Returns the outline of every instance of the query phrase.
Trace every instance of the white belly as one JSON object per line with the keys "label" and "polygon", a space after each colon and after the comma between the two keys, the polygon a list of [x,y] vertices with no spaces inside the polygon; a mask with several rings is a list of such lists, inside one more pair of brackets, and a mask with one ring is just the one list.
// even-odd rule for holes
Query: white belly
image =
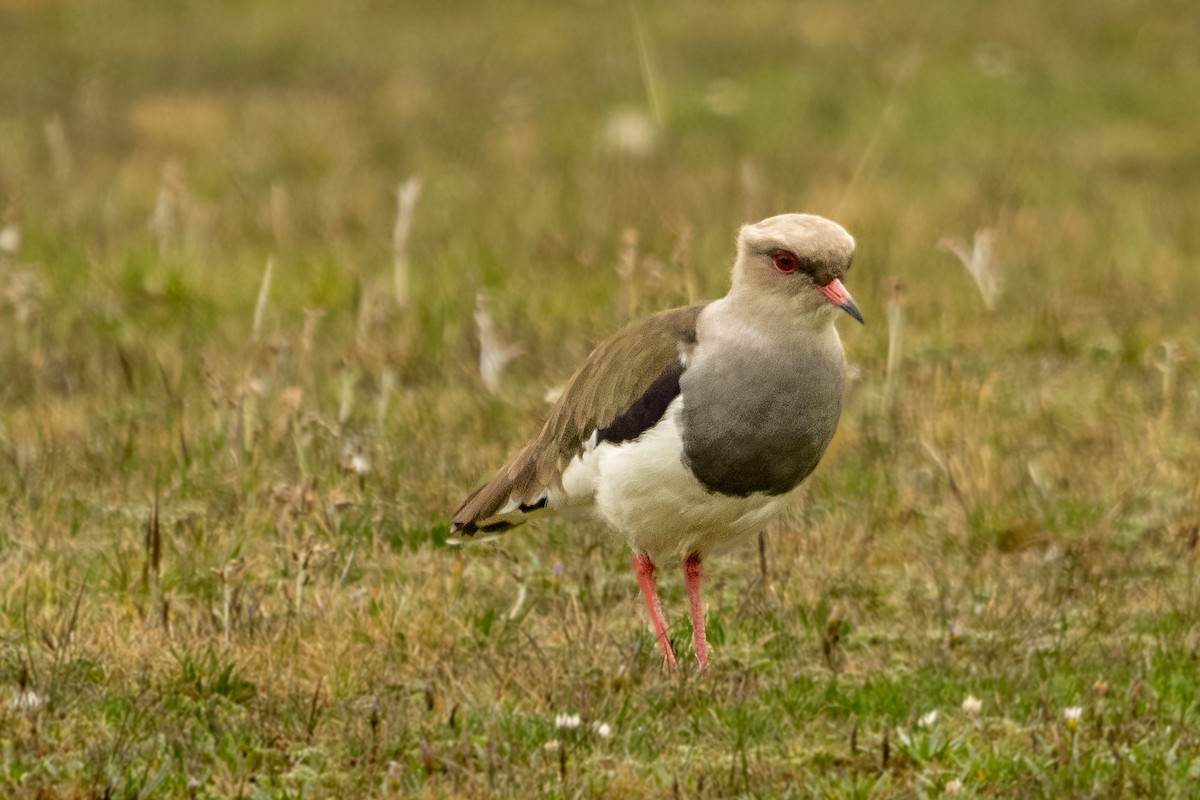
{"label": "white belly", "polygon": [[676,397],[660,421],[634,441],[620,444],[602,443],[575,461],[564,474],[565,504],[586,503],[590,498],[597,514],[615,530],[625,535],[634,549],[648,553],[652,560],[683,558],[694,553],[704,555],[725,550],[741,538],[756,532],[789,503],[788,496],[756,494],[745,497],[732,497],[707,491],[682,462],[682,440],[678,423],[682,400]]}

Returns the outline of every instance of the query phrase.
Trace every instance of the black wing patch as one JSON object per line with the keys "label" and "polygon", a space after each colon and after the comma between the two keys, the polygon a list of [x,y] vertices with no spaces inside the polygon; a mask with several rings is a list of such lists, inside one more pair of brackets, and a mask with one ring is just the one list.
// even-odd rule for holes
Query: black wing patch
{"label": "black wing patch", "polygon": [[684,371],[684,366],[680,363],[676,362],[647,388],[644,394],[635,401],[625,412],[617,417],[609,425],[597,431],[597,442],[610,442],[616,444],[634,440],[661,420],[671,402],[680,394],[680,379]]}
{"label": "black wing patch", "polygon": [[[496,533],[506,531],[523,523],[504,520],[491,523],[479,524],[473,521],[465,523],[457,523],[453,529],[453,533],[462,533],[468,536],[472,536],[479,532],[488,533]],[[518,505],[518,510],[523,513],[529,513],[546,508],[548,501],[548,497],[543,496],[533,503],[529,504],[522,503]]]}

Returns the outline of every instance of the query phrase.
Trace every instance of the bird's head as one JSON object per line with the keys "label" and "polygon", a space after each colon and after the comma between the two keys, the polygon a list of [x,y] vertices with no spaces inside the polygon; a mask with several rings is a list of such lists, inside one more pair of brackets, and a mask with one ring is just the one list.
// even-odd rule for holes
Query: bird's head
{"label": "bird's head", "polygon": [[855,239],[838,224],[817,215],[791,213],[774,216],[741,228],[738,241],[738,253],[733,272],[733,290],[739,292],[748,290],[759,296],[786,298],[803,312],[813,312],[825,318],[836,306],[862,323],[862,315],[842,282],[851,265],[855,248]]}

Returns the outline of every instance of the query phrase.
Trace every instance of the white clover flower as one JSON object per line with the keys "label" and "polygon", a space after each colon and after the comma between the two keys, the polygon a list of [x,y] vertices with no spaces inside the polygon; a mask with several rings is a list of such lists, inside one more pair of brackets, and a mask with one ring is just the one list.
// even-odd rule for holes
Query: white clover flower
{"label": "white clover flower", "polygon": [[579,728],[581,724],[581,718],[579,714],[558,714],[555,719],[556,728],[563,730],[575,730]]}
{"label": "white clover flower", "polygon": [[1081,706],[1073,706],[1064,709],[1064,718],[1067,728],[1072,731],[1076,729],[1082,716],[1083,710]]}
{"label": "white clover flower", "polygon": [[955,796],[961,793],[963,785],[960,779],[954,779],[947,782],[944,789],[944,794],[948,796]]}
{"label": "white clover flower", "polygon": [[935,709],[920,717],[919,722],[920,727],[930,727],[936,723],[936,722],[940,713]]}
{"label": "white clover flower", "polygon": [[611,738],[612,733],[611,726],[607,723],[593,723],[593,730],[596,735],[603,739]]}
{"label": "white clover flower", "polygon": [[977,716],[982,712],[983,701],[973,695],[968,695],[963,701],[961,708],[964,713],[970,716]]}
{"label": "white clover flower", "polygon": [[9,705],[11,709],[30,711],[41,708],[45,703],[45,698],[41,696],[32,690],[25,690],[10,701]]}

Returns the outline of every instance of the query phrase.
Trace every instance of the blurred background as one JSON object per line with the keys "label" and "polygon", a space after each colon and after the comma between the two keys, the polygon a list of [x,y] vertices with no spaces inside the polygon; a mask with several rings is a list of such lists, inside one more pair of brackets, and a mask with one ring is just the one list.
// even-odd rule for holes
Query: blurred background
{"label": "blurred background", "polygon": [[[1136,326],[1147,344],[1179,323],[1175,302],[1196,290],[1195,270],[1170,270],[1198,249],[1191,196],[1200,166],[1193,114],[1198,78],[1196,17],[1186,2],[1010,3],[765,3],[731,11],[722,4],[624,3],[396,4],[220,3],[8,3],[4,4],[0,182],[6,218],[21,223],[25,256],[42,260],[55,291],[149,279],[175,278],[202,301],[255,297],[254,285],[269,254],[280,260],[276,302],[288,309],[345,303],[352,286],[389,271],[396,185],[414,175],[425,182],[411,244],[415,289],[427,322],[469,326],[475,288],[488,287],[506,313],[519,301],[530,318],[556,317],[564,289],[587,294],[586,308],[606,299],[624,228],[637,230],[641,248],[664,262],[686,235],[698,293],[720,293],[737,223],[784,211],[805,210],[837,218],[862,240],[854,290],[880,308],[880,280],[894,274],[923,299],[912,308],[941,346],[954,343],[948,328],[978,312],[966,274],[934,248],[940,239],[994,226],[1011,290],[1010,312],[1046,316],[1044,335],[1074,340],[1070,328],[1082,321],[1120,337]],[[163,187],[182,196],[168,265],[146,256],[158,245],[146,231]],[[674,285],[678,267],[655,277]],[[1101,311],[1098,300],[1123,295]]]}
{"label": "blurred background", "polygon": [[[745,784],[837,796],[908,796],[961,779],[1005,796],[1062,796],[1084,786],[1129,786],[1110,753],[1143,747],[1142,788],[1183,786],[1197,742],[1144,722],[1150,695],[1165,718],[1194,719],[1198,477],[1200,236],[1200,12],[1187,0],[686,3],[678,2],[64,2],[0,0],[0,585],[0,680],[5,688],[3,776],[26,787],[163,787],[232,796],[250,775],[270,775],[276,789],[514,793],[534,784],[552,792],[704,790],[703,768],[748,751]],[[594,344],[631,317],[724,293],[738,225],[792,210],[831,216],[859,239],[849,284],[869,324],[842,327],[852,378],[840,435],[791,519],[719,565],[708,617],[724,672],[706,687],[665,688],[639,619],[623,546],[593,527],[554,523],[515,533],[493,548],[446,550],[446,514],[537,428],[555,391]],[[966,691],[981,695],[998,728],[963,723],[931,750],[912,737],[880,773],[879,744],[931,708],[956,709]],[[1099,677],[1125,688],[1070,762],[1061,707],[1092,706]],[[561,732],[554,714],[574,710],[614,725],[613,739]],[[796,753],[833,752],[834,775]],[[741,792],[740,771],[707,784]],[[668,616],[682,608],[678,586],[666,586]],[[180,742],[173,757],[159,756],[155,737]],[[146,699],[146,686],[197,705]],[[211,734],[184,735],[207,713]]]}

